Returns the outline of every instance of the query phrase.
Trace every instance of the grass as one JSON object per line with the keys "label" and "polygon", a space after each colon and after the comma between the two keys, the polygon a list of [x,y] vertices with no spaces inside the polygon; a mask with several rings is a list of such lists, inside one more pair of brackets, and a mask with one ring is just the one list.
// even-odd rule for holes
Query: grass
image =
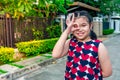
{"label": "grass", "polygon": [[24,66],[13,63],[9,63],[10,65],[20,68],[24,68]]}
{"label": "grass", "polygon": [[40,55],[49,59],[50,58],[52,58],[52,56],[49,52],[48,54],[42,54]]}
{"label": "grass", "polygon": [[35,62],[41,62],[47,59],[53,58],[52,57],[51,53],[53,52],[47,52],[49,53],[40,54],[41,58]]}
{"label": "grass", "polygon": [[48,59],[51,58],[53,57],[51,56],[44,56],[47,57]]}
{"label": "grass", "polygon": [[42,62],[43,60],[44,59],[40,59],[35,62]]}
{"label": "grass", "polygon": [[7,71],[0,69],[0,74],[8,73],[7,72]]}

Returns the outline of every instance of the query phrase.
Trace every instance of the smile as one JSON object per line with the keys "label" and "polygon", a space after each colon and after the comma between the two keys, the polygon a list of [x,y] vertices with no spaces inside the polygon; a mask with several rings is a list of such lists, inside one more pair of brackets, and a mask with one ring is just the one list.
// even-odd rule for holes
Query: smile
{"label": "smile", "polygon": [[77,33],[77,35],[81,36],[85,34],[83,33]]}

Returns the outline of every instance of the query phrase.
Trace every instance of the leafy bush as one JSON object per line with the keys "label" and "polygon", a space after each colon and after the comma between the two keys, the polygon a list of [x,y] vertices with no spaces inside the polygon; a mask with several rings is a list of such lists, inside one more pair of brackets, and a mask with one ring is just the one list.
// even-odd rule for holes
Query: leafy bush
{"label": "leafy bush", "polygon": [[42,27],[40,29],[34,28],[32,28],[32,30],[33,36],[35,40],[43,39],[44,37],[44,33]]}
{"label": "leafy bush", "polygon": [[105,29],[107,30],[103,30],[103,35],[105,35],[112,34],[114,31],[114,29]]}
{"label": "leafy bush", "polygon": [[4,63],[8,63],[14,61],[13,55],[14,57],[14,48],[2,47],[0,47],[0,61],[2,61]]}
{"label": "leafy bush", "polygon": [[61,33],[61,29],[60,25],[54,25],[56,26],[51,25],[53,26],[48,26],[46,30],[48,34],[49,39],[50,38],[53,38],[60,37]]}
{"label": "leafy bush", "polygon": [[19,52],[24,53],[27,55],[25,56],[37,55],[41,53],[43,53],[50,52],[53,48],[58,39],[59,38],[53,38],[55,39],[51,39],[41,40],[35,41],[21,42],[17,43],[16,45],[19,51]]}

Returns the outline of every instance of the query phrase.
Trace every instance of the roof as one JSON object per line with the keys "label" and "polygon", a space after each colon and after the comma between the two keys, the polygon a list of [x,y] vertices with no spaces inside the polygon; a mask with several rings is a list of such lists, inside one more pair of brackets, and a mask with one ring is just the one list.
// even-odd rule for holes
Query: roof
{"label": "roof", "polygon": [[69,5],[70,7],[74,7],[67,10],[70,11],[78,8],[81,7],[92,10],[98,12],[100,12],[100,9],[98,8],[93,7],[84,3],[80,2],[74,2],[74,3]]}

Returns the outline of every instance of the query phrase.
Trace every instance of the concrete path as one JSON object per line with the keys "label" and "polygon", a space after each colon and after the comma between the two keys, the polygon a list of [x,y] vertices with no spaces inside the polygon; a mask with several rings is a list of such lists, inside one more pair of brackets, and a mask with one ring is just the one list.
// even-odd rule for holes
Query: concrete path
{"label": "concrete path", "polygon": [[[52,64],[43,68],[32,73],[29,73],[29,74],[22,77],[16,80],[64,80],[64,76],[65,64],[66,57],[64,58],[62,58],[57,61],[57,62],[54,63],[56,64]],[[106,40],[103,42],[107,48],[108,49],[112,64],[113,68],[113,72],[112,76],[104,79],[105,80],[120,80],[120,42],[119,38],[120,40],[120,35],[118,35],[116,36]]]}

